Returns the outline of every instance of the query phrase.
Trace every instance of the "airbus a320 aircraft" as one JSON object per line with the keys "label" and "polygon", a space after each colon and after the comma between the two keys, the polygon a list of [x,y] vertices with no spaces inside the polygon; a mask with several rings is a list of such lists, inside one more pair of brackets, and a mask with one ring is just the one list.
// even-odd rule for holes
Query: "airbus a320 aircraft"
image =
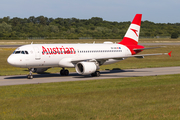
{"label": "airbus a320 aircraft", "polygon": [[61,67],[60,74],[63,76],[67,76],[69,75],[69,71],[64,68],[71,68],[75,67],[77,73],[83,75],[100,76],[100,72],[98,70],[100,65],[110,64],[123,60],[130,57],[144,58],[144,56],[159,55],[167,55],[167,54],[171,55],[171,51],[170,53],[144,54],[145,55],[135,55],[138,53],[146,49],[152,49],[150,48],[146,48],[138,44],[142,14],[136,14],[122,41],[117,44],[113,44],[112,42],[105,42],[102,44],[36,44],[24,45],[18,48],[8,57],[7,61],[10,65],[23,68],[28,68],[30,72],[28,76],[26,77],[29,79],[33,79],[32,72],[41,73],[52,67]]}

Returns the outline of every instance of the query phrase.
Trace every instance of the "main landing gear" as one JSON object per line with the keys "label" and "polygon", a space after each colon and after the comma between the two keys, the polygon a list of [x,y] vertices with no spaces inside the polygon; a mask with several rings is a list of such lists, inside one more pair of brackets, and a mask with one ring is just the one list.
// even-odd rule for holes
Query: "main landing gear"
{"label": "main landing gear", "polygon": [[29,70],[29,74],[27,76],[28,79],[33,79],[33,77],[32,73],[34,69],[32,68],[30,69]]}
{"label": "main landing gear", "polygon": [[100,72],[98,71],[96,71],[90,75],[93,77],[99,77],[100,76]]}
{"label": "main landing gear", "polygon": [[65,71],[64,67],[61,71],[60,69],[60,75],[63,76],[68,76],[69,75],[69,71],[66,69]]}

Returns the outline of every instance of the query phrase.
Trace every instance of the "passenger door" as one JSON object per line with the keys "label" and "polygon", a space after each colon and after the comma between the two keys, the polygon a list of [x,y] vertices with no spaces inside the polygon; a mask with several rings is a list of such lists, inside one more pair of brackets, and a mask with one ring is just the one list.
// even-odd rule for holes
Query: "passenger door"
{"label": "passenger door", "polygon": [[42,59],[41,58],[41,54],[39,48],[36,46],[32,47],[34,48],[35,55],[35,59],[38,60]]}

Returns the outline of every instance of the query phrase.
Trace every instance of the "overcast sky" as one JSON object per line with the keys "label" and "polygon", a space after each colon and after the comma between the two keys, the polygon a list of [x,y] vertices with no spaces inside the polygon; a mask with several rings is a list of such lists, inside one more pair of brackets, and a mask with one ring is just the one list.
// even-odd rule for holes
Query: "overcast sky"
{"label": "overcast sky", "polygon": [[80,19],[89,19],[92,17],[100,17],[108,21],[115,21],[119,22],[128,21],[132,21],[132,20],[136,13],[140,13],[144,15],[143,16],[142,21],[146,20],[151,21],[157,23],[180,23],[180,0],[1,0],[0,5],[0,18],[7,17],[5,16],[10,16],[10,18],[16,17],[25,18],[29,18],[30,16],[34,16],[36,17],[42,15],[49,18],[51,17],[54,18],[62,17],[60,18],[70,18],[74,17]]}

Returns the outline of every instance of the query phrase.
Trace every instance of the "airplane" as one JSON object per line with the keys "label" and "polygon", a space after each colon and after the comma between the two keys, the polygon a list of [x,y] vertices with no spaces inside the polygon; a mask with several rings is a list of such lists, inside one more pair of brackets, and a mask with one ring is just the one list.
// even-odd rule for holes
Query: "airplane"
{"label": "airplane", "polygon": [[54,67],[59,67],[63,68],[60,71],[60,75],[64,76],[68,76],[69,75],[69,71],[64,68],[75,68],[76,72],[81,75],[83,75],[100,76],[100,72],[98,70],[100,65],[110,64],[115,63],[130,57],[143,58],[146,56],[159,55],[167,55],[171,56],[171,52],[167,53],[146,54],[138,55],[136,54],[144,50],[149,49],[154,49],[152,48],[146,48],[143,46],[138,44],[140,30],[142,14],[136,14],[127,31],[123,39],[119,43],[105,42],[101,44],[97,44],[93,43],[94,44],[34,44],[24,45],[20,47],[19,47],[8,57],[7,62],[11,65],[17,67],[23,68],[27,68],[29,69],[29,73],[27,76],[28,79],[33,79],[33,77],[32,73],[42,73],[48,69]]}

